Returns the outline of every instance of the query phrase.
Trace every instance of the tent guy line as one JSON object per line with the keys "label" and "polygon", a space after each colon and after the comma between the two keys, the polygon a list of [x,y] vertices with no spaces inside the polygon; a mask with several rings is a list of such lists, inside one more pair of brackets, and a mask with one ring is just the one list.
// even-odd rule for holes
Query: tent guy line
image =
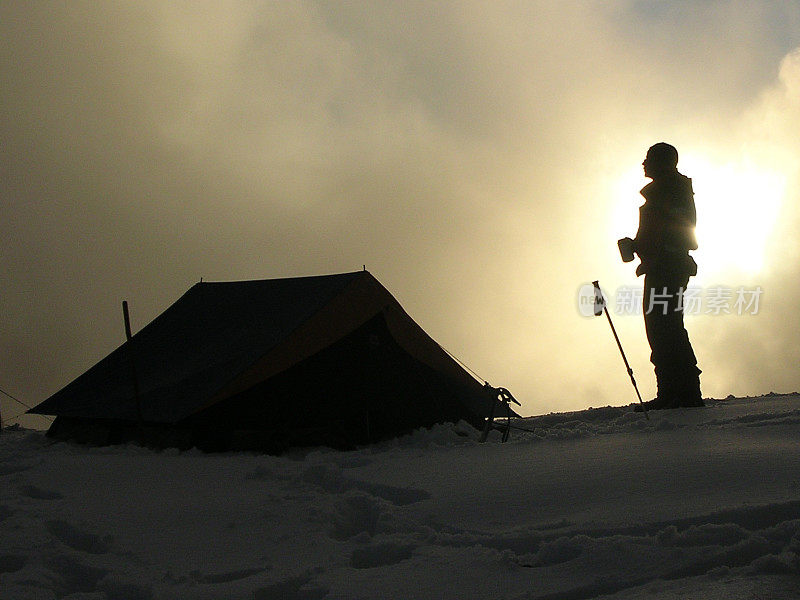
{"label": "tent guy line", "polygon": [[[5,425],[3,424],[14,421],[27,412],[33,408],[17,398],[0,387],[0,394],[2,394],[26,408],[26,410],[17,413],[10,417],[4,419],[2,416],[2,411],[0,411],[0,430]],[[54,421],[55,417],[45,415],[41,415],[45,418],[51,421]]]}
{"label": "tent guy line", "polygon": [[0,393],[15,401],[29,410],[33,407],[28,405],[14,396],[4,390],[4,389],[0,388]]}

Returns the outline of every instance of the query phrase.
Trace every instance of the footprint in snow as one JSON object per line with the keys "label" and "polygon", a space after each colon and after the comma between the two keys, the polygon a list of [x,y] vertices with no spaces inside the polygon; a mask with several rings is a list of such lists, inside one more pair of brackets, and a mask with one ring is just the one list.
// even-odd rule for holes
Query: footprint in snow
{"label": "footprint in snow", "polygon": [[101,538],[97,535],[78,530],[70,524],[64,521],[58,520],[53,520],[46,523],[47,530],[55,537],[65,545],[75,550],[92,554],[103,554],[108,552],[112,538],[108,536]]}
{"label": "footprint in snow", "polygon": [[189,574],[194,580],[201,583],[214,584],[227,583],[247,578],[253,575],[261,573],[267,570],[267,568],[252,568],[225,572],[208,574],[204,575],[197,571],[193,571]]}
{"label": "footprint in snow", "polygon": [[8,506],[4,505],[0,505],[0,522],[4,521],[6,518],[10,517],[13,513],[13,512]]}
{"label": "footprint in snow", "polygon": [[25,556],[9,554],[0,554],[0,574],[5,573],[9,573],[17,571],[23,568],[27,561]]}
{"label": "footprint in snow", "polygon": [[83,563],[68,555],[57,555],[45,560],[45,566],[55,575],[50,582],[52,589],[59,598],[74,594],[95,592],[99,581],[108,573],[107,569],[94,567]]}
{"label": "footprint in snow", "polygon": [[23,495],[33,499],[46,500],[55,500],[62,499],[63,495],[57,491],[45,490],[32,485],[27,485],[20,488],[20,490]]}
{"label": "footprint in snow", "polygon": [[0,462],[0,476],[13,474],[25,471],[37,466],[41,461],[37,462],[29,461],[24,461],[16,462],[6,461],[4,462]]}
{"label": "footprint in snow", "polygon": [[350,563],[353,568],[360,569],[366,569],[393,565],[411,558],[415,549],[415,545],[390,542],[382,542],[354,549],[352,553]]}
{"label": "footprint in snow", "polygon": [[311,577],[308,575],[303,575],[278,582],[262,588],[254,590],[253,596],[254,600],[321,600],[328,595],[330,589],[314,586],[311,582]]}

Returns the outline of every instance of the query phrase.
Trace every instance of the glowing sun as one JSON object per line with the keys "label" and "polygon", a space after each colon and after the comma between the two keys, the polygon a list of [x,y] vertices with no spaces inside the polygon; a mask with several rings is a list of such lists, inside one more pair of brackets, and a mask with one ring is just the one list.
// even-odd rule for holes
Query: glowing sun
{"label": "glowing sun", "polygon": [[696,231],[699,247],[694,253],[701,270],[698,275],[705,279],[737,273],[749,276],[757,274],[763,269],[766,246],[777,219],[784,194],[785,180],[783,176],[754,164],[734,163],[717,165],[688,157],[682,161],[683,170],[693,181],[698,219]]}
{"label": "glowing sun", "polygon": [[[766,247],[778,217],[785,192],[785,177],[777,172],[752,162],[743,161],[726,163],[714,163],[701,158],[681,155],[678,169],[693,180],[698,221],[696,231],[699,248],[692,253],[699,266],[697,281],[705,284],[732,283],[723,280],[727,277],[751,277],[760,273],[764,266]],[[615,235],[634,237],[638,223],[638,212],[631,202],[633,195],[649,181],[638,167],[629,170],[617,179],[614,194],[618,198],[612,218]],[[644,200],[639,195],[635,201],[640,205]]]}

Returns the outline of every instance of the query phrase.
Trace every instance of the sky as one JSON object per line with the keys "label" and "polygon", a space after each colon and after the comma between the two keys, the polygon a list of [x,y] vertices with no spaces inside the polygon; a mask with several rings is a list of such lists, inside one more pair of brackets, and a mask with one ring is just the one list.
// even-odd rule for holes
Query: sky
{"label": "sky", "polygon": [[[606,320],[581,315],[581,286],[598,278],[643,397],[653,397],[656,388],[642,321],[626,302],[643,283],[619,257],[615,240],[635,234],[642,185],[641,162],[649,145],[664,140],[679,148],[679,170],[694,180],[698,218],[698,311],[685,318],[700,366],[705,397],[800,391],[798,299],[800,295],[800,159],[800,6],[796,1],[356,2],[294,1],[76,2],[1,2],[0,171],[0,389],[31,406],[46,399],[124,341],[121,301],[129,301],[134,332],[144,326],[196,282],[275,278],[370,270],[429,334],[490,384],[510,389],[527,415],[633,402],[636,397]],[[6,420],[23,408],[5,395],[0,404]]]}

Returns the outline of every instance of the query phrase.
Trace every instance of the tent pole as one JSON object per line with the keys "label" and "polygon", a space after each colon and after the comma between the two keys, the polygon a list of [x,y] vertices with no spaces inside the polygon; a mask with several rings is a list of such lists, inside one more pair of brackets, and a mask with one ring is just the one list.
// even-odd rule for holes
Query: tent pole
{"label": "tent pole", "polygon": [[133,347],[131,342],[132,338],[128,305],[127,301],[123,300],[122,305],[126,337],[128,344],[128,349],[131,367],[131,372],[134,390],[137,417],[140,433],[143,433],[143,421],[141,405],[139,385],[134,356]]}

